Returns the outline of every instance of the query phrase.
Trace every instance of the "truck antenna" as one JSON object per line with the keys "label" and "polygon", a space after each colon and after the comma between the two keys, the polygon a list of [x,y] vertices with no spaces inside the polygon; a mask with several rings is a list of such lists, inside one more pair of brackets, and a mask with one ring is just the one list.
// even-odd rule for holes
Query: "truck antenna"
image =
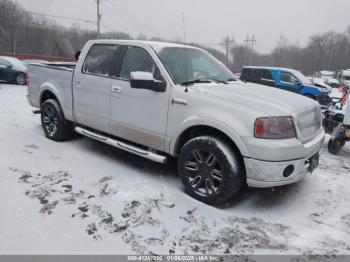
{"label": "truck antenna", "polygon": [[[185,46],[185,72],[186,82],[188,81],[188,73],[187,56],[187,46]],[[186,14],[182,13],[183,26],[183,30],[184,38],[183,40],[185,45],[186,45],[186,28],[185,19],[185,15]],[[188,92],[188,87],[187,82],[185,85],[185,92]]]}

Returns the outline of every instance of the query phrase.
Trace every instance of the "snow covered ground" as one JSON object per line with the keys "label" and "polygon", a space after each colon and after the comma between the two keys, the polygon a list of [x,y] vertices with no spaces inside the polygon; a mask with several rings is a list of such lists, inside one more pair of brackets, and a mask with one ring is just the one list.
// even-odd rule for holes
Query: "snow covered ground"
{"label": "snow covered ground", "polygon": [[350,143],[339,156],[331,156],[325,148],[322,153],[320,168],[298,184],[272,189],[245,189],[229,205],[216,208],[202,204],[186,195],[176,174],[176,162],[172,160],[163,166],[85,138],[77,137],[68,142],[56,143],[45,138],[41,129],[39,115],[34,115],[25,98],[26,87],[1,84],[0,90],[0,254],[195,254],[350,254]]}

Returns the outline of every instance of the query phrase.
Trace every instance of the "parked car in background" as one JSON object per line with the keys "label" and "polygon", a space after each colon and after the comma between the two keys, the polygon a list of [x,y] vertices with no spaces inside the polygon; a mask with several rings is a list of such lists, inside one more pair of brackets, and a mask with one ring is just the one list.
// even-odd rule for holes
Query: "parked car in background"
{"label": "parked car in background", "polygon": [[313,84],[314,85],[317,87],[321,88],[323,92],[327,92],[329,95],[332,91],[332,87],[326,83],[324,79],[315,77],[310,77],[309,79]]}
{"label": "parked car in background", "polygon": [[337,79],[333,78],[328,78],[326,81],[326,83],[332,87],[334,89],[338,89],[340,85],[339,81]]}
{"label": "parked car in background", "polygon": [[165,163],[169,156],[178,157],[178,171],[188,194],[208,204],[223,203],[238,193],[243,184],[255,187],[274,187],[298,182],[318,166],[319,152],[323,145],[325,133],[322,127],[321,111],[318,103],[299,95],[238,80],[232,72],[207,52],[199,48],[179,44],[128,40],[95,40],[87,43],[83,49],[75,68],[30,64],[29,71],[28,101],[31,105],[40,109],[41,115],[42,127],[47,138],[56,141],[66,140],[74,130],[83,135],[156,162]]}
{"label": "parked car in background", "polygon": [[19,85],[23,85],[26,83],[26,79],[27,69],[21,61],[14,57],[0,56],[0,81],[19,84]]}
{"label": "parked car in background", "polygon": [[330,105],[332,101],[326,90],[322,88],[316,86],[305,76],[300,72],[293,69],[273,67],[247,66],[242,68],[241,79],[250,82],[273,87],[296,93],[308,97],[317,101],[322,105],[326,106]]}
{"label": "parked car in background", "polygon": [[316,79],[317,78],[321,78],[325,83],[333,88],[334,88],[338,89],[340,85],[339,81],[336,79],[335,78],[336,73],[332,71],[328,71],[325,70],[317,72],[315,74]]}
{"label": "parked car in background", "polygon": [[326,81],[327,79],[332,78],[333,78],[335,73],[333,71],[329,71],[323,70],[324,71],[320,71],[315,74],[317,78],[321,78]]}
{"label": "parked car in background", "polygon": [[343,70],[337,71],[336,76],[337,80],[339,81],[340,85],[344,85],[348,87],[349,89],[350,85],[350,69],[346,69],[348,70]]}

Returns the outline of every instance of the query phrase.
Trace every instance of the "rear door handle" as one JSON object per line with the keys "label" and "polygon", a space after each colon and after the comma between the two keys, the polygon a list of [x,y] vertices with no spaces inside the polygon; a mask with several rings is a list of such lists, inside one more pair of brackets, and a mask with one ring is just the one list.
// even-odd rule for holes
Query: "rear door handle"
{"label": "rear door handle", "polygon": [[76,83],[75,87],[78,89],[84,88],[83,83],[83,81],[81,80],[77,80]]}
{"label": "rear door handle", "polygon": [[112,86],[111,90],[113,94],[121,94],[122,88],[123,87],[116,86]]}

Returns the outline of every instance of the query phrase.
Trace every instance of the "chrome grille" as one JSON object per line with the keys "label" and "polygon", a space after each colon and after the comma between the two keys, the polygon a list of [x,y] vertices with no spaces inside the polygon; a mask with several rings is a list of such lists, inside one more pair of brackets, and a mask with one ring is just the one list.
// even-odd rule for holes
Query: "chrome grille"
{"label": "chrome grille", "polygon": [[306,111],[300,112],[297,116],[297,123],[300,133],[300,137],[303,143],[306,143],[313,139],[317,132],[321,129],[322,125],[322,119],[321,110],[319,106],[317,106],[313,108]]}

